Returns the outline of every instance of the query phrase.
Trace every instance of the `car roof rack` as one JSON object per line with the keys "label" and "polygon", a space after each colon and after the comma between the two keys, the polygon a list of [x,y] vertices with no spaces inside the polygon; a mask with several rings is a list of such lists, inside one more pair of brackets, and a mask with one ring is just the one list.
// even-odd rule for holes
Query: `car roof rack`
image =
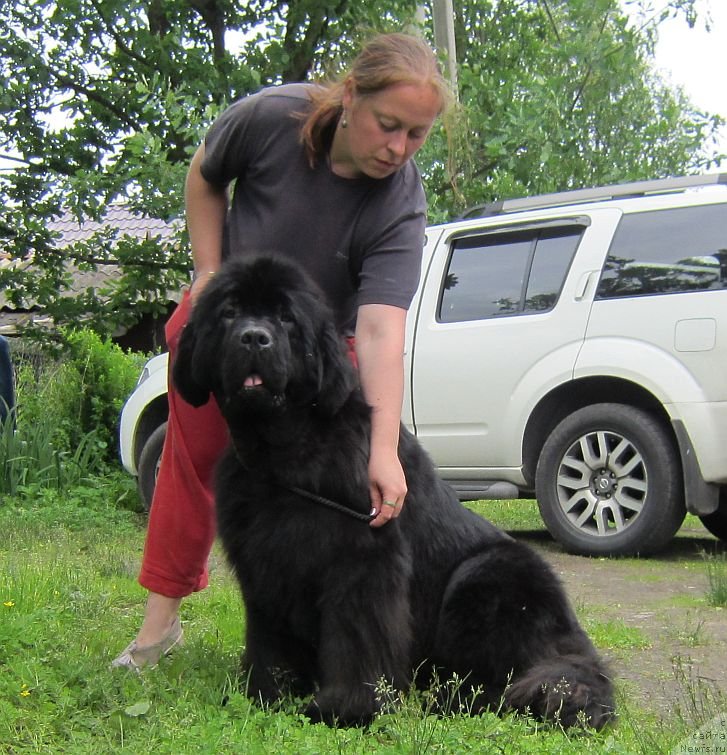
{"label": "car roof rack", "polygon": [[648,180],[597,187],[573,190],[514,199],[507,199],[473,207],[462,214],[461,219],[467,219],[505,214],[512,212],[533,209],[540,209],[565,205],[601,201],[610,199],[670,193],[696,187],[720,184],[727,184],[727,173],[713,173],[665,178],[665,179]]}

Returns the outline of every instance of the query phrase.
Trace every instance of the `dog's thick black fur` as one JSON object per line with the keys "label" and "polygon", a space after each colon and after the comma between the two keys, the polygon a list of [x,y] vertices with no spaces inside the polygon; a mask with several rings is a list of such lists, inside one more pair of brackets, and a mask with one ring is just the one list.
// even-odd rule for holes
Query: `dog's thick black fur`
{"label": "dog's thick black fur", "polygon": [[412,435],[402,428],[399,452],[409,491],[400,517],[379,528],[308,500],[290,488],[314,492],[365,516],[370,511],[367,466],[371,413],[359,389],[356,374],[319,291],[297,267],[278,258],[261,257],[226,265],[201,295],[181,338],[172,376],[183,398],[199,406],[213,393],[229,426],[232,444],[218,467],[216,493],[219,534],[242,591],[248,619],[244,663],[250,696],[272,703],[287,692],[313,696],[306,713],[315,720],[352,725],[369,721],[381,707],[375,689],[382,678],[397,689],[456,676],[465,680],[460,692],[476,710],[488,705],[521,710],[568,725],[584,723],[600,729],[613,714],[612,686],[596,651],[578,623],[556,576],[539,556],[460,504]]}

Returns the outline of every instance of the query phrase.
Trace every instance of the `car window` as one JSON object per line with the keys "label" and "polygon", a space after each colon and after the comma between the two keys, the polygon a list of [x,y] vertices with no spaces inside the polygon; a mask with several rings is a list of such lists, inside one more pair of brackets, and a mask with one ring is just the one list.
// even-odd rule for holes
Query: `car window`
{"label": "car window", "polygon": [[467,321],[533,312],[547,311],[555,305],[572,259],[583,232],[583,227],[548,228],[476,236],[459,239],[454,242],[440,298],[439,317],[440,322]]}
{"label": "car window", "polygon": [[723,289],[727,287],[727,204],[662,210],[625,215],[617,228],[600,280],[596,297],[602,299],[619,297]]}

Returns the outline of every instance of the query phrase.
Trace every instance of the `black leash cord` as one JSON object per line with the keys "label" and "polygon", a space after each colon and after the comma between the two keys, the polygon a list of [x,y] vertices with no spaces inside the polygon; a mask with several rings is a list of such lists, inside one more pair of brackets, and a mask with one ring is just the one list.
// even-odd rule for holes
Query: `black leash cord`
{"label": "black leash cord", "polygon": [[296,487],[280,485],[285,489],[309,500],[337,511],[352,517],[360,521],[369,522],[373,519],[375,515],[360,513],[332,500],[306,490]]}

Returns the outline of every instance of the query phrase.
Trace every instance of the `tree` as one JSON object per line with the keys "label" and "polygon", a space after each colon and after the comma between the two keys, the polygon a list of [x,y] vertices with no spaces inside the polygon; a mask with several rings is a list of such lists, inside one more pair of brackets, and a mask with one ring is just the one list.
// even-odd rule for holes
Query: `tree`
{"label": "tree", "polygon": [[522,0],[466,1],[456,4],[456,41],[462,114],[449,164],[440,158],[446,153],[440,140],[430,143],[423,166],[427,174],[431,212],[442,219],[455,210],[497,199],[694,172],[717,161],[709,146],[722,119],[696,110],[681,91],[668,88],[650,69],[658,24],[670,13],[684,13],[687,21],[694,23],[693,2],[672,2],[657,17],[644,16],[643,28],[634,28],[615,0],[539,0],[527,3]]}
{"label": "tree", "polygon": [[[288,0],[287,4],[253,0],[245,5],[223,0],[0,0],[4,23],[0,31],[0,154],[13,168],[0,171],[0,194],[5,212],[0,224],[0,249],[17,262],[31,257],[34,265],[0,268],[0,286],[14,302],[35,301],[59,322],[76,322],[84,316],[101,334],[158,307],[162,292],[180,286],[190,266],[185,236],[167,249],[152,241],[118,240],[109,231],[85,244],[58,252],[46,222],[63,212],[98,219],[109,202],[124,201],[133,209],[164,220],[182,217],[182,188],[188,162],[209,123],[227,103],[266,84],[311,78],[338,70],[367,29],[394,29],[414,22],[416,0]],[[437,127],[420,159],[434,219],[443,219],[467,205],[490,199],[611,181],[651,177],[692,170],[709,162],[705,147],[719,120],[695,111],[681,93],[670,90],[647,72],[657,18],[638,31],[629,28],[617,0],[464,0],[455,4],[461,106],[449,128]],[[111,260],[119,262],[122,275],[107,292],[90,291],[79,297],[62,296],[69,283],[68,261],[89,267]],[[689,12],[694,0],[672,0],[669,12]]]}

